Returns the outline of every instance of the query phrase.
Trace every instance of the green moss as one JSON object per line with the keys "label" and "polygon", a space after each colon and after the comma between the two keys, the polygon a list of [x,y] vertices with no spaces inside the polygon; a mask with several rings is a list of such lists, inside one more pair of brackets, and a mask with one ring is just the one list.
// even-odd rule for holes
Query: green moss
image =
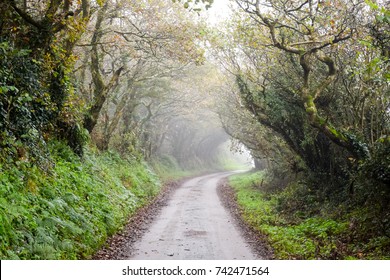
{"label": "green moss", "polygon": [[317,111],[314,101],[314,98],[310,95],[305,98],[305,102],[306,112],[309,113],[316,113]]}
{"label": "green moss", "polygon": [[346,141],[348,140],[341,132],[337,131],[334,127],[330,126],[327,127],[329,127],[329,131],[338,139],[343,140],[341,141]]}

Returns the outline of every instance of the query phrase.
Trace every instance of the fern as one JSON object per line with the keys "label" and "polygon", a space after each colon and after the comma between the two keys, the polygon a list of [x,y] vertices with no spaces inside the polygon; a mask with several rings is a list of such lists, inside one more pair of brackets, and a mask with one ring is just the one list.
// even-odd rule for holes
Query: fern
{"label": "fern", "polygon": [[[160,185],[156,176],[148,170],[146,164],[135,161],[122,159],[115,153],[109,153],[97,155],[87,150],[82,163],[67,146],[59,142],[49,143],[55,166],[47,173],[23,163],[6,168],[2,165],[0,175],[0,258],[5,259],[67,259],[88,258],[102,245],[109,235],[120,229],[127,220],[130,214],[158,192]],[[137,184],[129,189],[126,184],[127,180],[134,180]],[[35,187],[28,186],[28,180]]]}

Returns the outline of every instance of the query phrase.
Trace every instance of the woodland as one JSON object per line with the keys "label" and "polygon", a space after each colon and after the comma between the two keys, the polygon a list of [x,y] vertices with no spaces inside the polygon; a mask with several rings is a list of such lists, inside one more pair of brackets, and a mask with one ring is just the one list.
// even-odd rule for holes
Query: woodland
{"label": "woodland", "polygon": [[[232,177],[229,182],[235,193],[244,220],[268,242],[276,259],[390,259],[390,2],[381,0],[64,0],[0,0],[0,259],[90,259],[109,237],[123,227],[127,219],[159,193],[167,182],[200,173],[240,169],[242,165],[231,154],[249,151],[255,168],[250,172]],[[230,7],[228,14],[216,23],[209,20],[209,12],[221,1]]]}

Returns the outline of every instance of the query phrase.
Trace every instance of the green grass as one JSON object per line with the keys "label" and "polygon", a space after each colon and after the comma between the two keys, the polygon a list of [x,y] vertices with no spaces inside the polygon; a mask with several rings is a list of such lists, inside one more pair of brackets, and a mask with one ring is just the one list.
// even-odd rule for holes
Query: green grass
{"label": "green grass", "polygon": [[243,212],[243,219],[253,228],[267,237],[277,259],[325,259],[348,258],[350,256],[341,256],[339,246],[345,235],[348,230],[348,223],[345,221],[337,221],[328,217],[316,216],[305,218],[297,222],[296,218],[292,219],[284,215],[278,204],[278,194],[269,195],[263,192],[259,186],[266,181],[265,172],[257,172],[237,175],[230,177],[230,183],[236,192],[237,196],[237,201]]}
{"label": "green grass", "polygon": [[199,175],[205,172],[205,170],[200,168],[196,169],[194,168],[190,170],[180,167],[175,158],[167,155],[159,157],[152,160],[151,165],[155,172],[163,182],[168,182],[176,180],[183,178],[188,177]]}
{"label": "green grass", "polygon": [[25,162],[18,162],[15,166],[6,168],[0,166],[0,259],[83,259],[90,258],[93,253],[102,246],[108,237],[120,229],[135,210],[146,203],[159,192],[160,184],[158,179],[144,162],[133,159],[123,159],[114,153],[106,153],[99,155],[88,151],[82,161],[72,153],[67,146],[57,142],[52,144],[51,151],[55,166],[49,171],[45,172]]}
{"label": "green grass", "polygon": [[248,164],[244,163],[242,163],[231,158],[225,157],[220,157],[219,160],[219,165],[221,170],[231,171],[242,170],[249,170],[253,168],[253,167]]}

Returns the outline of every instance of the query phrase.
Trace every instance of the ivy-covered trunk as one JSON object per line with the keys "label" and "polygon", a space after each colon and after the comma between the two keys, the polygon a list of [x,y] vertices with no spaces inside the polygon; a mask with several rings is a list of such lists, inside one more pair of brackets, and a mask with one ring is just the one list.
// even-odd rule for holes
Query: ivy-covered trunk
{"label": "ivy-covered trunk", "polygon": [[[26,113],[19,119],[29,119],[29,123],[20,129],[26,133],[13,133],[14,137],[24,142],[31,139],[31,145],[37,148],[43,145],[48,134],[61,138],[67,141],[74,151],[81,155],[83,142],[80,135],[82,129],[78,129],[77,118],[68,111],[64,112],[66,103],[69,99],[69,93],[73,90],[68,75],[73,66],[72,51],[77,40],[83,32],[85,23],[89,20],[89,5],[85,5],[90,0],[83,0],[79,9],[68,0],[53,0],[41,1],[38,5],[35,1],[21,3],[14,0],[5,0],[1,3],[0,19],[0,43],[2,42],[15,52],[21,54],[18,58],[9,51],[7,59],[18,60],[10,69],[16,69],[18,75],[25,73],[25,79],[19,79],[10,72],[5,73],[6,80],[3,86],[13,86],[15,98],[9,99],[7,113],[17,113],[12,108],[25,108]],[[73,27],[68,29],[68,25]]]}

